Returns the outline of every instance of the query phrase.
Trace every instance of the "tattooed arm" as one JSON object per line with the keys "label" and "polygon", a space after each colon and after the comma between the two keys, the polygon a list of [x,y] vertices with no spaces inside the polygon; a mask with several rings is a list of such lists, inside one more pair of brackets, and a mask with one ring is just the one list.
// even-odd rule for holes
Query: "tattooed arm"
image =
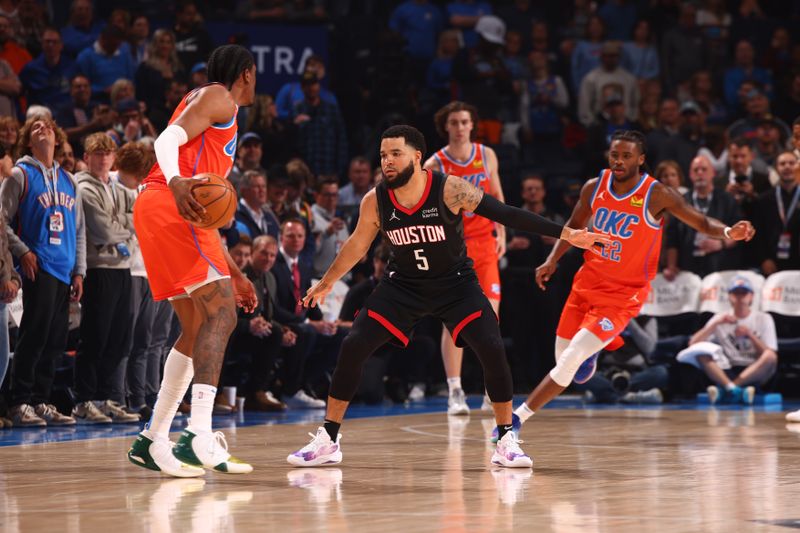
{"label": "tattooed arm", "polygon": [[313,307],[324,302],[325,297],[330,291],[335,283],[366,255],[380,228],[380,222],[377,199],[374,188],[366,194],[361,202],[358,223],[353,233],[345,242],[331,265],[320,281],[310,287],[303,299],[304,306]]}
{"label": "tattooed arm", "polygon": [[484,195],[482,190],[459,178],[448,175],[444,190],[444,202],[450,211],[457,215],[461,210],[470,211],[499,223],[531,233],[536,233],[562,239],[577,247],[584,248],[589,248],[597,243],[608,244],[612,241],[608,236],[589,232],[585,229],[573,229],[553,222],[532,212],[507,205],[488,195]]}

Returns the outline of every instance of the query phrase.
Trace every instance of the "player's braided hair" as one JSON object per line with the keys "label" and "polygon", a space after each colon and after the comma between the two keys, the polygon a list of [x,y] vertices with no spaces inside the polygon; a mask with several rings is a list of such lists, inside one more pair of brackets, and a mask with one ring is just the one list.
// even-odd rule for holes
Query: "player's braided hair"
{"label": "player's braided hair", "polygon": [[[634,143],[637,147],[642,155],[647,155],[646,148],[646,139],[644,134],[636,130],[617,130],[612,136],[609,145],[615,141],[625,141]],[[641,165],[640,170],[649,173],[649,168],[645,160],[645,164]]]}
{"label": "player's braided hair", "polygon": [[251,53],[245,48],[239,45],[231,45],[218,46],[211,54],[207,63],[207,73],[209,82],[216,82],[221,83],[230,90],[235,81],[241,76],[242,72],[250,69],[254,64],[254,59]]}

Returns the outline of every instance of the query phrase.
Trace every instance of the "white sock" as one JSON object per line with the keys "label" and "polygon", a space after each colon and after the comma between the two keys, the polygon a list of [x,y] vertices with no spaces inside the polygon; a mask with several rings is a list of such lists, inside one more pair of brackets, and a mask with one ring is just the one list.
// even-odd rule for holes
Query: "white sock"
{"label": "white sock", "polygon": [[162,382],[154,408],[153,413],[145,431],[149,431],[152,436],[167,439],[171,425],[179,404],[191,382],[194,373],[192,359],[173,348],[169,353],[164,366]]}
{"label": "white sock", "polygon": [[534,411],[529,408],[526,403],[523,402],[514,412],[519,418],[521,423],[526,423],[527,419],[534,415]]}
{"label": "white sock", "polygon": [[459,377],[456,377],[452,378],[447,378],[447,383],[450,395],[451,394],[457,389],[461,389],[462,388],[461,383],[461,378]]}
{"label": "white sock", "polygon": [[193,430],[203,432],[211,432],[211,420],[214,403],[217,391],[216,387],[210,385],[194,383],[192,387],[192,394],[191,417],[189,425]]}
{"label": "white sock", "polygon": [[725,387],[727,391],[731,391],[736,389],[737,386],[732,382],[730,382]]}

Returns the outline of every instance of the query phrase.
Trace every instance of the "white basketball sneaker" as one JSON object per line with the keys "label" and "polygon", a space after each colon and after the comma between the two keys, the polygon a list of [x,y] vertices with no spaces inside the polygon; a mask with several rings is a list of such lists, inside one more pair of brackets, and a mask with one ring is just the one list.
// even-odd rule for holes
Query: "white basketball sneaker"
{"label": "white basketball sneaker", "polygon": [[465,395],[463,390],[459,388],[453,390],[448,399],[448,415],[454,415],[458,416],[469,415],[469,406],[467,405]]}
{"label": "white basketball sneaker", "polygon": [[301,449],[289,455],[287,458],[288,463],[294,466],[307,467],[332,465],[341,463],[342,459],[342,453],[340,445],[342,434],[338,433],[336,443],[333,442],[324,427],[319,427],[316,434],[308,433],[312,438],[311,442]]}
{"label": "white basketball sneaker", "polygon": [[205,473],[203,469],[182,462],[173,456],[172,451],[174,444],[167,439],[155,437],[148,432],[143,431],[138,436],[127,453],[129,461],[138,466],[181,478],[201,476]]}
{"label": "white basketball sneaker", "polygon": [[794,423],[800,423],[800,410],[795,411],[787,413],[786,416],[786,421]]}
{"label": "white basketball sneaker", "polygon": [[492,463],[499,466],[514,468],[528,468],[532,467],[533,462],[531,458],[523,452],[519,445],[522,441],[519,440],[513,431],[507,431],[505,435],[498,441],[492,459]]}
{"label": "white basketball sneaker", "polygon": [[224,434],[220,431],[214,432],[209,431],[203,432],[185,428],[182,433],[172,452],[175,457],[182,462],[195,466],[208,468],[219,472],[235,474],[243,474],[252,472],[253,468],[250,464],[244,462],[234,457],[229,453]]}

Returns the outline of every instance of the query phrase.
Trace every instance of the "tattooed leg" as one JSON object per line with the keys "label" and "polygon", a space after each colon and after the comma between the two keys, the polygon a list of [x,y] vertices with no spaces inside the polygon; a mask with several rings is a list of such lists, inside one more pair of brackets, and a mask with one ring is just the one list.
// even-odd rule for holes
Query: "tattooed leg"
{"label": "tattooed leg", "polygon": [[228,340],[236,325],[236,309],[232,286],[230,279],[222,279],[209,284],[198,289],[191,294],[191,299],[194,304],[195,313],[196,335],[193,348],[194,372],[194,382],[216,386],[218,381]]}

